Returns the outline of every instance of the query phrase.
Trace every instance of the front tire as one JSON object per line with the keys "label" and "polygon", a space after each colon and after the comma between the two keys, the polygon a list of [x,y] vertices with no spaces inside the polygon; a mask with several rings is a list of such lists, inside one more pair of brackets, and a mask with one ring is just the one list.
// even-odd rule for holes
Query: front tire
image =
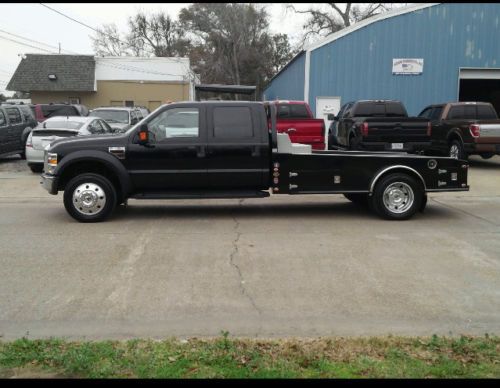
{"label": "front tire", "polygon": [[64,205],[68,213],[75,219],[80,222],[101,222],[110,216],[116,206],[117,200],[117,195],[116,190],[112,183],[105,177],[101,175],[92,173],[88,173],[78,175],[70,180],[66,186],[64,192]]}
{"label": "front tire", "polygon": [[418,211],[422,208],[425,193],[421,183],[409,175],[402,173],[395,173],[382,177],[375,187],[371,201],[372,208],[380,217],[391,220],[405,220],[410,218]]}

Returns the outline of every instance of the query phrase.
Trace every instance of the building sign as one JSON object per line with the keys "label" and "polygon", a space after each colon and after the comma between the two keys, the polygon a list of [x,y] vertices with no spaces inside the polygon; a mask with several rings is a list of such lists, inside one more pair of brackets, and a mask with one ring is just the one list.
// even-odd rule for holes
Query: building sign
{"label": "building sign", "polygon": [[394,58],[393,60],[392,73],[396,75],[415,75],[422,74],[423,70],[423,66],[424,60],[422,59]]}

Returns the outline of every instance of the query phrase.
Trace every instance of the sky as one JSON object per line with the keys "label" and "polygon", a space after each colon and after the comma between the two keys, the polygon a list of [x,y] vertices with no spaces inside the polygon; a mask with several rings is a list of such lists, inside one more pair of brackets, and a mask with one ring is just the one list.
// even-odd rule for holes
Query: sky
{"label": "sky", "polygon": [[[90,36],[94,33],[91,29],[70,20],[38,3],[0,3],[0,92],[9,96],[13,93],[4,90],[21,59],[22,54],[31,53],[37,53],[58,52],[58,45],[61,44],[62,53],[73,54],[93,54]],[[47,3],[48,6],[88,25],[97,28],[104,24],[115,23],[120,31],[124,33],[128,31],[127,24],[128,18],[141,10],[150,13],[160,11],[164,11],[176,19],[180,9],[189,5],[188,3]],[[272,33],[287,33],[292,43],[299,42],[304,32],[302,27],[308,16],[287,10],[285,3],[262,3],[267,9],[270,15],[270,29]],[[293,3],[297,10],[305,10],[311,6],[307,3]],[[324,4],[315,4],[315,7],[323,8],[328,7]],[[35,47],[29,47],[12,41],[22,42]]]}

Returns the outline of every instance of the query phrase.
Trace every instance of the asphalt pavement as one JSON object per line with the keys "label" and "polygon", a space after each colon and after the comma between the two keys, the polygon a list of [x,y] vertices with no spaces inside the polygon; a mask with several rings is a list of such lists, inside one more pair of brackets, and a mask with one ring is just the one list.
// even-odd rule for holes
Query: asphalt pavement
{"label": "asphalt pavement", "polygon": [[121,206],[108,222],[84,225],[73,220],[63,208],[62,195],[50,196],[39,184],[40,177],[28,169],[25,162],[15,157],[0,159],[0,339],[60,337],[75,339],[122,339],[136,337],[154,338],[216,336],[227,330],[231,335],[248,337],[319,336],[470,334],[500,334],[500,156],[489,160],[472,157],[469,172],[470,192],[430,193],[426,211],[405,222],[385,221],[338,195],[277,196],[261,199],[229,200],[188,200],[130,201],[127,207]]}

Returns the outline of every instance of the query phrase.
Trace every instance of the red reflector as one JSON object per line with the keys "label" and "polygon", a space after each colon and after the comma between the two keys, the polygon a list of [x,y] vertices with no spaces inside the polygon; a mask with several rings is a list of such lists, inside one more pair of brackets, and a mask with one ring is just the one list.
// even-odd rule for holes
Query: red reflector
{"label": "red reflector", "polygon": [[139,132],[139,138],[142,142],[143,141],[147,140],[147,133],[145,132]]}
{"label": "red reflector", "polygon": [[477,124],[471,124],[469,128],[470,130],[471,135],[476,138],[480,136],[480,126]]}
{"label": "red reflector", "polygon": [[428,122],[427,127],[427,136],[430,137],[432,132],[432,127],[431,122]]}
{"label": "red reflector", "polygon": [[369,130],[369,126],[367,122],[363,122],[365,123],[362,123],[361,128],[361,135],[364,136],[368,136]]}

